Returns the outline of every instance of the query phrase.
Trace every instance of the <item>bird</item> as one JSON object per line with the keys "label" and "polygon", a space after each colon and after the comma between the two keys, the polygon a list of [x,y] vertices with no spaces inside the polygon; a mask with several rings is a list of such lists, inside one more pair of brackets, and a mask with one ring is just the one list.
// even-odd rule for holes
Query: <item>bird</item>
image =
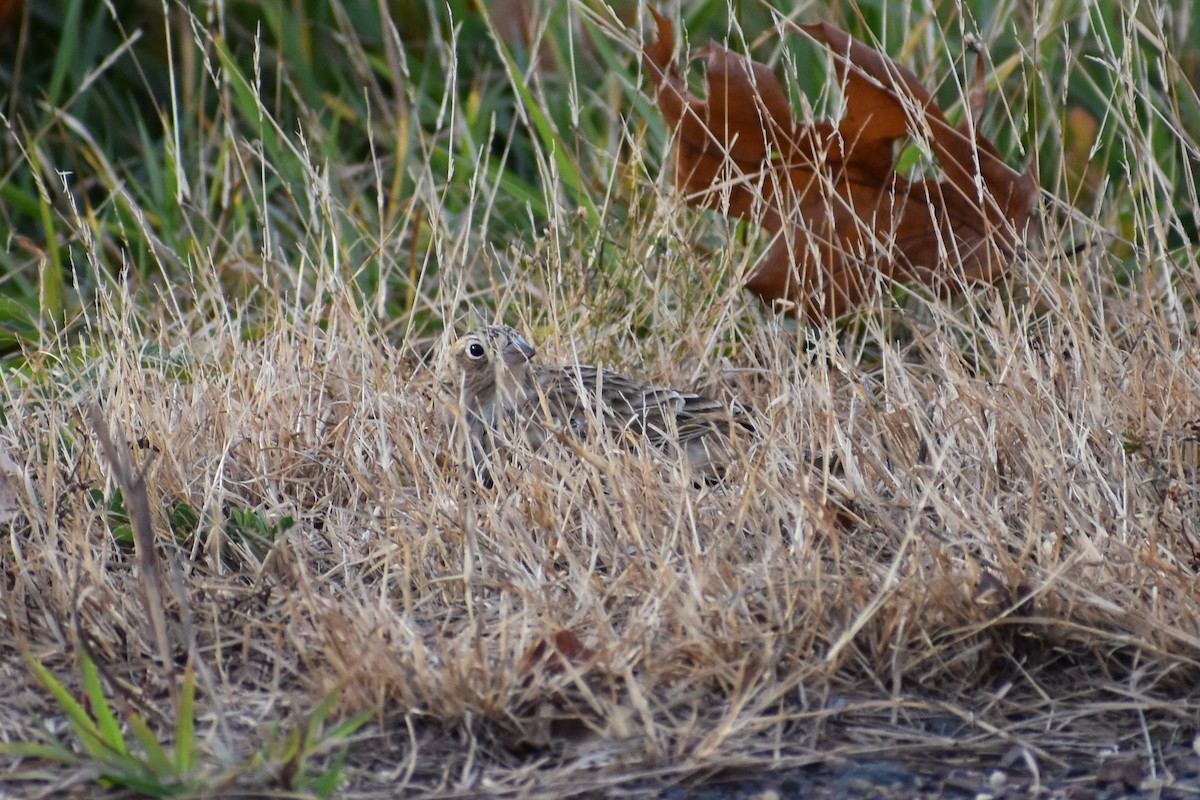
{"label": "bird", "polygon": [[466,332],[451,345],[442,382],[450,424],[468,432],[473,455],[477,460],[520,440],[537,449],[555,429],[578,440],[595,440],[605,430],[613,439],[632,446],[644,440],[682,461],[708,482],[720,478],[733,456],[732,444],[737,437],[756,433],[751,409],[735,401],[725,403],[707,396],[649,384],[597,366],[575,365],[544,365],[536,361],[537,351],[517,330],[506,325],[492,325]]}

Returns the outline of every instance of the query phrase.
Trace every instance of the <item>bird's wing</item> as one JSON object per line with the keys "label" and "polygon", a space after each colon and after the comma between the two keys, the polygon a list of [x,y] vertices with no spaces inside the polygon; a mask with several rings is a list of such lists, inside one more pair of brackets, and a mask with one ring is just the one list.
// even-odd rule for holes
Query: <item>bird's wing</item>
{"label": "bird's wing", "polygon": [[534,372],[538,386],[538,397],[530,399],[539,404],[542,414],[548,414],[582,438],[586,438],[598,419],[618,436],[643,437],[657,447],[682,454],[690,466],[706,474],[718,474],[730,457],[730,444],[739,435],[754,434],[753,412],[736,401],[724,402],[699,394],[682,392],[639,382],[617,373],[590,366],[539,367]]}
{"label": "bird's wing", "polygon": [[675,418],[686,404],[685,395],[673,390],[644,384],[617,373],[592,366],[539,367],[537,376],[543,399],[550,413],[580,433],[586,432],[589,416],[602,419],[606,426],[618,431],[637,434],[662,435],[672,427]]}
{"label": "bird's wing", "polygon": [[756,430],[752,420],[753,413],[749,408],[736,401],[723,402],[704,395],[694,394],[683,395],[684,403],[677,415],[678,436],[681,443],[716,433],[727,438],[734,433],[752,433]]}

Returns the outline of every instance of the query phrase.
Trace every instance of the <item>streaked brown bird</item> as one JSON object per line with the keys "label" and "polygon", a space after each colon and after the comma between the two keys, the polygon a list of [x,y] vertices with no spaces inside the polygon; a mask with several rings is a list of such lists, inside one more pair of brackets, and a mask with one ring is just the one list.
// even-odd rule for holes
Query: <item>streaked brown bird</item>
{"label": "streaked brown bird", "polygon": [[465,334],[452,345],[444,387],[453,424],[466,425],[476,459],[519,437],[535,448],[547,438],[547,421],[583,440],[595,438],[597,422],[607,428],[615,440],[633,444],[646,440],[670,455],[682,457],[687,466],[707,479],[719,476],[733,457],[731,446],[736,437],[754,433],[750,410],[736,402],[724,403],[705,396],[647,384],[596,366],[571,365],[549,366],[535,363],[536,349],[517,331],[507,326],[488,326]]}

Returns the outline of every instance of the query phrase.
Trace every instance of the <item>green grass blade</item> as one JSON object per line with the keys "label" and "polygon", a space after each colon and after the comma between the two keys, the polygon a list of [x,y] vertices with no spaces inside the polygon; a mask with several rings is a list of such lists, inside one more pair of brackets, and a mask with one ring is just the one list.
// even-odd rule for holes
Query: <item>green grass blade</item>
{"label": "green grass blade", "polygon": [[325,721],[340,697],[342,689],[338,688],[326,695],[309,716],[305,728],[305,747],[311,747],[313,743],[320,740]]}
{"label": "green grass blade", "polygon": [[46,91],[47,102],[52,105],[57,105],[63,101],[67,76],[75,65],[80,38],[82,10],[86,4],[81,0],[75,0],[66,4],[63,20],[62,31],[58,46],[53,49],[54,55],[53,69]]}
{"label": "green grass blade", "polygon": [[243,73],[240,65],[229,51],[227,45],[222,40],[214,40],[213,45],[220,62],[226,78],[226,84],[232,91],[232,99],[242,118],[256,125],[261,121],[261,108],[253,86]]}
{"label": "green grass blade", "polygon": [[[54,210],[48,192],[48,187],[42,187],[38,194],[38,216],[42,226],[47,257],[39,263],[39,296],[38,301],[42,321],[49,321],[57,327],[62,323],[65,310],[65,281]],[[28,151],[31,162],[30,166],[35,175],[45,175],[38,148],[32,148]]]}
{"label": "green grass blade", "polygon": [[85,710],[65,688],[53,676],[44,666],[31,656],[26,659],[28,665],[65,713],[72,728],[79,737],[86,751],[93,757],[106,762],[111,759],[111,750],[106,746],[104,736]]}
{"label": "green grass blade", "polygon": [[373,710],[367,710],[359,713],[341,723],[326,734],[325,739],[332,741],[336,741],[351,736],[356,732],[374,716],[376,712]]}
{"label": "green grass blade", "polygon": [[[570,157],[570,148],[539,101],[534,96],[504,40],[495,30],[490,17],[484,13],[497,51],[504,65],[510,84],[520,100],[522,109],[531,123],[543,147],[549,151],[557,168],[560,180],[571,190],[573,198],[580,207],[584,209],[592,227],[600,224],[600,215],[588,191],[578,166]],[[546,187],[546,191],[551,191],[551,187]]]}
{"label": "green grass blade", "polygon": [[309,789],[320,798],[328,798],[332,796],[344,779],[343,770],[345,760],[349,750],[349,744],[340,748],[333,761],[325,771],[310,782]]}
{"label": "green grass blade", "polygon": [[175,775],[175,763],[170,757],[154,733],[140,716],[136,714],[131,714],[129,721],[131,731],[144,752],[146,765],[150,774],[164,778]]}
{"label": "green grass blade", "polygon": [[189,667],[185,674],[182,684],[177,716],[175,735],[175,769],[182,773],[190,773],[195,766],[196,760],[194,720],[196,679],[194,668]]}
{"label": "green grass blade", "polygon": [[0,754],[22,758],[38,759],[55,762],[66,765],[74,765],[79,763],[79,759],[71,750],[60,744],[45,744],[21,742],[0,743]]}
{"label": "green grass blade", "polygon": [[129,756],[130,752],[124,740],[123,734],[101,685],[97,668],[87,652],[83,651],[81,655],[81,668],[84,690],[90,704],[97,728],[104,742],[112,751],[121,756]]}

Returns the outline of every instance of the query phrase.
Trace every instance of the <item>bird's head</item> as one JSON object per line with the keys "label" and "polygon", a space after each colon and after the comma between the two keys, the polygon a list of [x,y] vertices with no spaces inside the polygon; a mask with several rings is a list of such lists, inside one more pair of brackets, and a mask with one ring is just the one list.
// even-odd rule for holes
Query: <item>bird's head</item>
{"label": "bird's head", "polygon": [[503,399],[512,402],[524,393],[529,384],[529,366],[537,351],[516,330],[508,326],[495,325],[473,330],[460,337],[452,346],[451,353],[453,368],[458,376],[458,386],[467,402],[475,401],[486,404],[496,399],[498,391]]}

